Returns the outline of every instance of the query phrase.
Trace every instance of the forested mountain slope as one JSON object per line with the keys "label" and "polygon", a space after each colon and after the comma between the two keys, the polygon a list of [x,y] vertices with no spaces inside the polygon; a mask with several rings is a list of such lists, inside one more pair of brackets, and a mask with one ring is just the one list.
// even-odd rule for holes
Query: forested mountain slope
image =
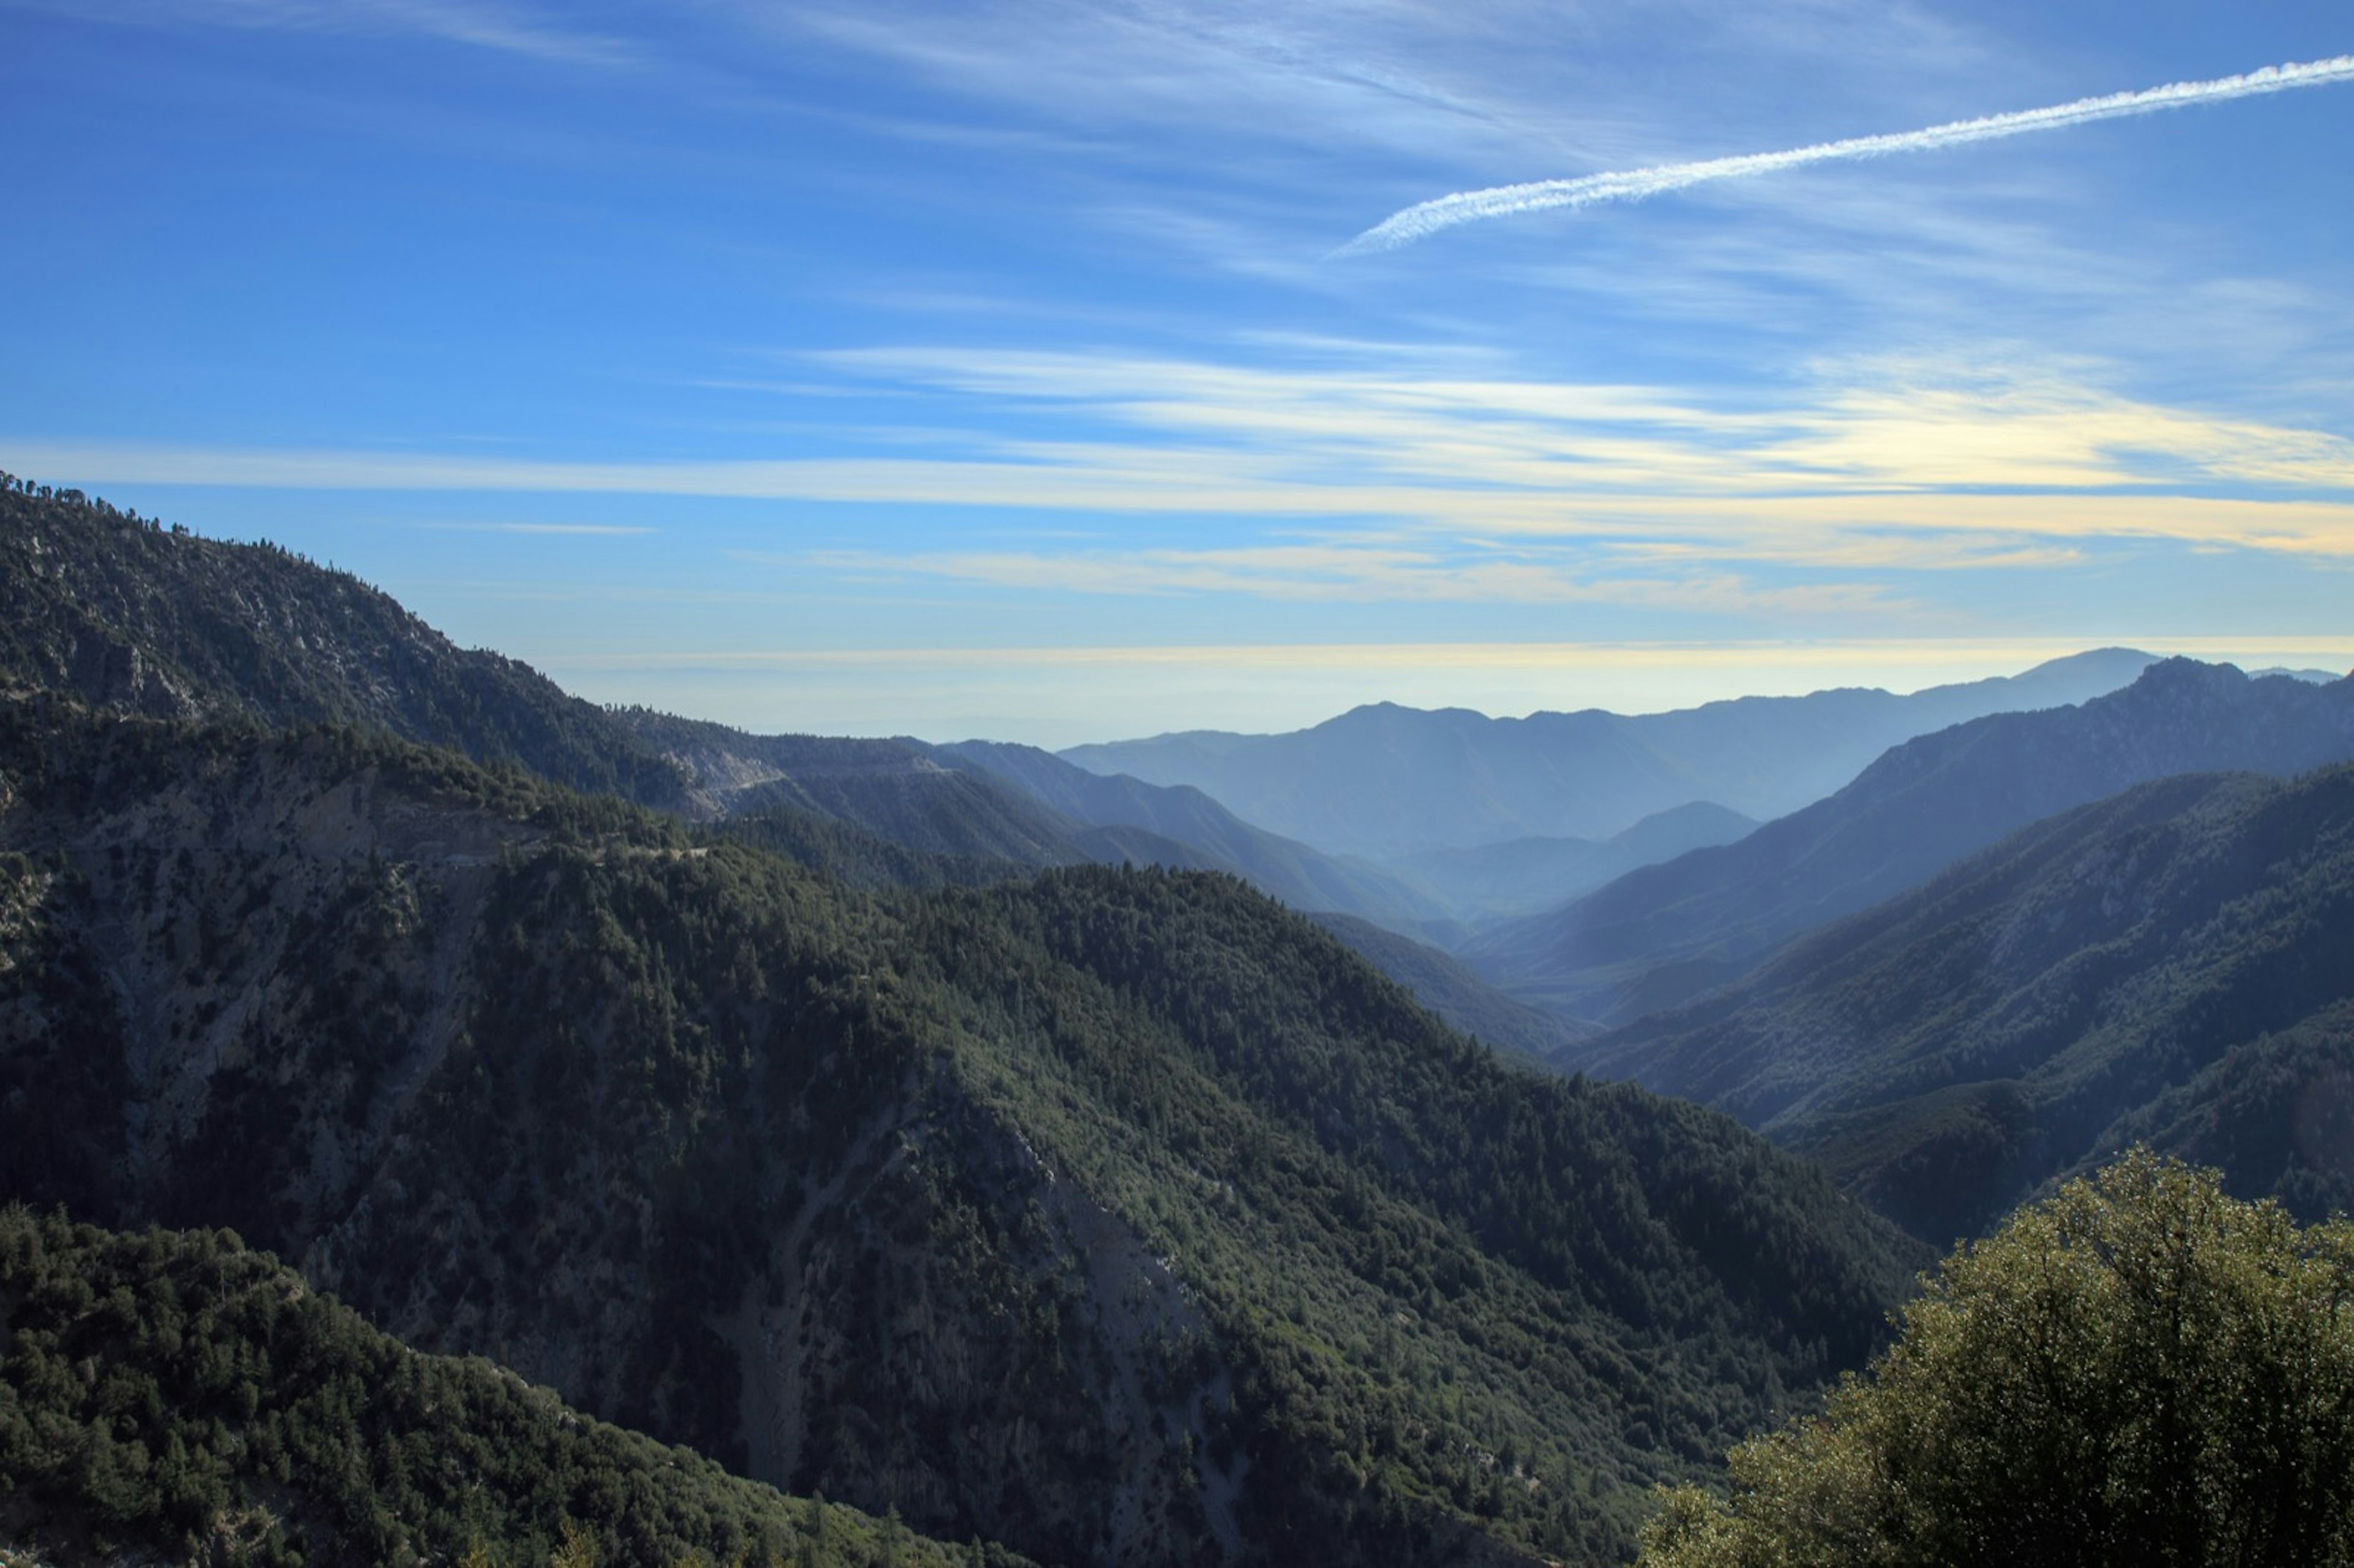
{"label": "forested mountain slope", "polygon": [[1413,994],[1418,1002],[1455,1028],[1511,1055],[1540,1064],[1598,1032],[1513,1000],[1494,989],[1447,953],[1352,916],[1320,911],[1308,916]]}
{"label": "forested mountain slope", "polygon": [[1986,1228],[2041,1181],[2137,1142],[2220,1168],[2243,1196],[2276,1195],[2308,1220],[2354,1205],[2354,768],[2340,766],[2286,781],[2245,775],[2178,776],[2035,824],[1909,894],[1795,942],[1735,990],[1572,1048],[1556,1060],[1710,1102],[1827,1163],[1850,1189],[1937,1244]]}
{"label": "forested mountain slope", "polygon": [[833,819],[926,853],[997,858],[1030,869],[1091,859],[1074,836],[1078,825],[1019,791],[1006,789],[979,768],[943,764],[919,741],[748,733],[718,724],[631,707],[612,716],[636,741],[678,762],[704,785],[716,816],[792,809]]}
{"label": "forested mountain slope", "polygon": [[614,793],[662,809],[690,810],[693,782],[682,769],[634,738],[601,708],[568,695],[528,666],[484,651],[461,651],[378,589],[270,546],[216,542],[139,518],[71,492],[49,493],[0,474],[0,672],[24,683],[69,692],[93,705],[159,717],[249,720],[269,726],[326,721],[381,728],[412,740],[452,747],[483,763],[512,762],[571,788]]}
{"label": "forested mountain slope", "polygon": [[1464,709],[1422,711],[1384,703],[1357,708],[1308,730],[1267,736],[1198,732],[1069,748],[1063,757],[1094,771],[1201,789],[1251,823],[1330,852],[1383,859],[1532,837],[1606,839],[1648,816],[1694,801],[1712,801],[1760,821],[1783,815],[1840,789],[1891,745],[1986,714],[2073,705],[2126,684],[2152,658],[2115,648],[2059,659],[2017,676],[1939,687],[1903,696],[1879,690],[1832,690],[1798,697],[1747,697],[1671,713],[1628,716],[1594,710],[1493,719]]}
{"label": "forested mountain slope", "polygon": [[615,1564],[788,1563],[857,1568],[885,1559],[917,1568],[1019,1562],[1000,1547],[974,1555],[840,1506],[788,1499],[701,1457],[581,1415],[491,1361],[416,1354],[310,1287],[296,1273],[224,1232],[116,1233],[0,1207],[0,1561],[11,1543],[61,1562],[292,1563],[355,1567],[429,1563],[540,1563],[557,1548],[586,1546]]}
{"label": "forested mountain slope", "polygon": [[382,738],[326,728],[277,734],[110,718],[37,694],[0,703],[0,1192],[115,1224],[232,1224],[413,1344],[490,1353],[598,1414],[699,1447],[741,1471],[1055,1561],[1390,1563],[1607,1557],[1623,1550],[1651,1480],[1700,1467],[1795,1390],[1862,1358],[1922,1255],[1729,1118],[1642,1092],[1522,1073],[1446,1030],[1327,935],[1227,877],[1081,868],[981,888],[862,892],[734,839]]}
{"label": "forested mountain slope", "polygon": [[1738,976],[1787,939],[1915,886],[1955,861],[2041,819],[2154,779],[2190,772],[2243,768],[2285,776],[2354,756],[2354,677],[2324,685],[2282,676],[2253,680],[2232,667],[2174,659],[2151,667],[2131,687],[2073,708],[1992,715],[1896,747],[1836,795],[1729,843],[1634,872],[1556,912],[1496,928],[1462,949],[1464,960],[1507,992],[1573,1015],[1617,1023],[1687,1001]]}
{"label": "forested mountain slope", "polygon": [[0,478],[0,674],[122,712],[181,718],[246,719],[267,726],[329,722],[376,727],[408,739],[452,747],[482,763],[514,762],[549,780],[695,817],[790,810],[812,813],[925,852],[1040,865],[1090,858],[1065,821],[972,769],[945,768],[912,744],[790,736],[766,736],[642,710],[610,710],[571,696],[526,665],[488,652],[460,650],[379,589],[267,545],[221,542],[160,526],[71,493],[45,493]]}
{"label": "forested mountain slope", "polygon": [[1444,906],[1373,864],[1326,855],[1308,846],[1251,826],[1195,788],[1153,786],[1125,776],[1095,774],[1036,747],[974,741],[930,748],[978,767],[1071,819],[1095,826],[1140,828],[1204,853],[1214,869],[1228,870],[1298,909],[1347,913],[1397,929],[1417,928],[1447,917]]}
{"label": "forested mountain slope", "polygon": [[[119,711],[164,717],[246,719],[267,726],[330,721],[375,727],[490,763],[512,762],[550,780],[700,819],[746,814],[813,817],[928,855],[1029,868],[1097,861],[1232,869],[1302,907],[1335,908],[1403,926],[1439,916],[1437,906],[1370,867],[1347,867],[1239,823],[1205,800],[1198,810],[1138,810],[1095,790],[1057,791],[921,742],[759,734],[642,709],[606,709],[569,695],[526,665],[484,651],[461,651],[378,589],[270,546],[209,540],[121,513],[72,493],[48,493],[0,478],[0,674]],[[812,842],[826,832],[805,823],[799,836]],[[1096,779],[1039,753],[1050,767]]]}

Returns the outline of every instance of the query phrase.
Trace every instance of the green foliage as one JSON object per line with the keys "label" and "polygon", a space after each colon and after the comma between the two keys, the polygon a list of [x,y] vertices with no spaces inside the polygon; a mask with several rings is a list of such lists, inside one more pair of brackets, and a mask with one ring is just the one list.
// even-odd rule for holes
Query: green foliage
{"label": "green foliage", "polygon": [[931,888],[948,885],[983,885],[1022,874],[1026,868],[1012,861],[974,854],[950,854],[921,852],[813,810],[780,805],[769,805],[727,816],[720,831],[729,836],[822,872],[851,886],[864,888]]}
{"label": "green foliage", "polygon": [[1348,914],[1312,913],[1307,916],[1412,993],[1419,1003],[1458,1030],[1508,1055],[1539,1065],[1595,1030],[1524,1004],[1494,989],[1449,954]]}
{"label": "green foliage", "polygon": [[[1513,1068],[1439,1023],[1330,936],[1226,876],[1082,868],[978,887],[851,887],[720,830],[704,832],[391,741],[111,721],[46,698],[0,705],[0,769],[19,780],[5,844],[22,859],[19,966],[0,979],[0,1111],[8,1132],[89,1151],[79,1164],[0,1153],[9,1190],[121,1224],[228,1221],[420,1345],[494,1351],[592,1411],[742,1468],[1054,1560],[1248,1558],[1403,1563],[1507,1550],[1595,1560],[1623,1554],[1650,1483],[1705,1472],[1713,1453],[1871,1349],[1917,1260],[1884,1226],[1718,1113]],[[782,1384],[795,1402],[790,1424],[755,1427],[747,1409]]]}
{"label": "green foliage", "polygon": [[15,1207],[0,1211],[0,1512],[22,1541],[90,1558],[150,1552],[189,1563],[595,1564],[599,1562],[865,1564],[885,1551],[915,1568],[963,1563],[967,1554],[837,1506],[795,1500],[728,1475],[708,1460],[580,1415],[490,1361],[416,1355],[227,1232],[113,1234]]}
{"label": "green foliage", "polygon": [[1756,1568],[1806,1565],[2187,1565],[2344,1564],[2354,1561],[2354,1226],[2340,1218],[2302,1232],[2281,1207],[2230,1199],[2217,1176],[2137,1151],[2014,1216],[1994,1238],[1958,1250],[1903,1316],[1903,1336],[1864,1379],[1847,1382],[1822,1414],[1734,1450],[1732,1497],[1719,1503],[1691,1487],[1674,1493],[1645,1538],[1647,1568]]}

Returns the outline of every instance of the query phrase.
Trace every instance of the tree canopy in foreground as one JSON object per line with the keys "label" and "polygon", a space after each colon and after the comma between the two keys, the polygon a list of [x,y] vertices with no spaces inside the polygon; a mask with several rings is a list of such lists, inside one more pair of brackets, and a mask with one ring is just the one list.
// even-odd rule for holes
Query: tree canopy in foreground
{"label": "tree canopy in foreground", "polygon": [[2018,1213],[1994,1237],[1957,1250],[1901,1318],[1902,1336],[1863,1378],[1849,1378],[1821,1414],[1734,1449],[1729,1498],[1680,1487],[1644,1536],[1643,1568],[1939,1564],[2342,1564],[2354,1563],[2354,1225],[2342,1217],[2303,1229],[2274,1202],[2243,1203],[2225,1195],[2219,1176],[2140,1151]]}

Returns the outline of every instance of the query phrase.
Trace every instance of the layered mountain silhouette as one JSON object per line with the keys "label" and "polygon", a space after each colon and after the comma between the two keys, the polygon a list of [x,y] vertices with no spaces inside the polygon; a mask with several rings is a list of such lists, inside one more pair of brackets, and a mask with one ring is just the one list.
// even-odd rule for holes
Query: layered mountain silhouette
{"label": "layered mountain silhouette", "polygon": [[1497,927],[1461,949],[1466,962],[1509,993],[1572,1015],[1615,1023],[1688,1001],[1738,976],[1790,938],[1917,885],[1956,860],[2044,817],[2168,774],[2231,768],[2289,775],[2354,756],[2354,677],[2325,685],[2286,677],[2252,679],[2234,668],[2172,659],[2151,667],[2129,687],[2072,708],[1991,715],[1895,747],[1842,790],[1735,842],[1633,872],[1556,911]]}
{"label": "layered mountain silhouette", "polygon": [[1039,748],[981,740],[930,748],[935,754],[976,767],[1076,821],[1098,829],[1134,828],[1186,846],[1203,857],[1197,863],[1242,876],[1262,890],[1302,910],[1350,913],[1396,930],[1426,929],[1447,917],[1445,906],[1391,873],[1362,861],[1331,856],[1246,823],[1198,789],[1151,785],[1128,776],[1095,774]]}
{"label": "layered mountain silhouette", "polygon": [[[1443,1024],[1333,937],[1225,874],[1082,864],[1021,873],[1013,814],[915,846],[935,776],[861,743],[790,743],[789,768],[736,740],[514,686],[524,711],[578,721],[553,757],[593,772],[605,737],[644,764],[659,810],[547,781],[493,707],[465,707],[475,668],[345,578],[302,608],[260,603],[239,573],[253,561],[77,501],[34,497],[7,515],[28,533],[87,528],[67,577],[0,567],[50,630],[9,645],[0,714],[0,1194],[115,1228],[230,1226],[423,1351],[490,1354],[591,1414],[698,1448],[738,1473],[1057,1562],[1498,1563],[1623,1558],[1655,1480],[1707,1473],[1725,1444],[1875,1347],[1924,1251],[1728,1117],[1644,1092],[1525,1071]],[[410,705],[349,710],[384,677],[338,606],[438,665],[459,740],[498,766],[401,738]],[[81,608],[73,581],[132,571],[105,560],[110,536],[129,536],[141,619]],[[135,652],[123,681],[78,678],[86,644]],[[301,598],[328,575],[289,558],[272,590]],[[233,650],[279,624],[302,627],[300,650]],[[919,781],[896,797],[850,782],[895,769]],[[928,756],[938,776],[997,783]]]}
{"label": "layered mountain silhouette", "polygon": [[1915,1258],[1807,1169],[1710,1111],[1513,1069],[1440,1024],[1331,938],[1229,877],[1095,868],[882,901],[729,838],[339,727],[270,733],[118,718],[35,694],[1,705],[0,1192],[114,1225],[228,1224],[421,1349],[491,1352],[597,1414],[692,1445],[748,1474],[1060,1561],[1207,1561],[1309,1551],[1328,1561],[1473,1561],[1621,1550],[1649,1479],[1682,1472],[1797,1388],[1866,1353]]}
{"label": "layered mountain silhouette", "polygon": [[1569,1047],[1600,1031],[1521,1002],[1495,989],[1448,953],[1352,916],[1324,912],[1308,916],[1413,994],[1417,1001],[1455,1028],[1510,1054],[1538,1063],[1550,1063]]}
{"label": "layered mountain silhouette", "polygon": [[1489,922],[1547,910],[1638,867],[1670,860],[1693,849],[1734,842],[1760,825],[1755,821],[1708,801],[1696,801],[1653,814],[1606,840],[1526,838],[1467,849],[1426,851],[1396,860],[1391,869],[1446,903],[1461,921]]}
{"label": "layered mountain silhouette", "polygon": [[2056,660],[2016,676],[1932,688],[1907,695],[1852,688],[1795,697],[1749,697],[1675,712],[1630,717],[1596,710],[1495,719],[1466,710],[1421,711],[1385,703],[1355,709],[1308,730],[1269,736],[1197,732],[1070,748],[1060,755],[1093,771],[1124,773],[1154,784],[1196,786],[1250,822],[1326,851],[1383,860],[1528,838],[1606,839],[1662,810],[1704,800],[1759,821],[1782,816],[1838,789],[1893,744],[1989,713],[2069,705],[2124,686],[2152,661],[2150,655],[2113,648]]}
{"label": "layered mountain silhouette", "polygon": [[[2354,768],[2339,765],[2285,781],[2244,774],[2170,777],[2033,824],[1904,895],[1797,940],[1734,990],[1564,1051],[1557,1061],[1716,1104],[1827,1164],[1850,1189],[1936,1244],[1984,1230],[2036,1185],[2138,1142],[2222,1169],[2243,1196],[2276,1196],[2309,1221],[2354,1205]],[[2157,671],[2159,681],[2216,680],[2212,673]]]}
{"label": "layered mountain silhouette", "polygon": [[[1206,800],[1091,776],[1023,749],[981,747],[972,755],[917,741],[761,735],[639,708],[604,708],[570,695],[526,665],[488,652],[461,650],[379,590],[270,546],[220,542],[166,528],[76,495],[44,495],[0,483],[0,528],[13,546],[0,560],[0,669],[115,711],[173,718],[357,724],[693,818],[807,816],[927,854],[1020,869],[1088,863],[1161,864],[1230,871],[1300,906],[1357,914],[1399,929],[1425,930],[1446,917],[1438,902],[1369,865],[1346,865],[1243,824]],[[831,830],[803,821],[775,836],[814,844]]]}

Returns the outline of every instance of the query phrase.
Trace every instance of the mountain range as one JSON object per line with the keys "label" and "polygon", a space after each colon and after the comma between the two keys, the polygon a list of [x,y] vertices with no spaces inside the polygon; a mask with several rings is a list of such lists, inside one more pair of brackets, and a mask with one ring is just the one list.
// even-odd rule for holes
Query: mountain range
{"label": "mountain range", "polygon": [[1151,785],[1128,776],[1093,773],[1037,747],[970,741],[929,748],[932,754],[976,767],[1061,814],[1100,830],[1138,829],[1192,850],[1206,868],[1230,871],[1296,908],[1351,914],[1401,932],[1425,930],[1447,917],[1445,906],[1388,872],[1364,862],[1326,854],[1249,824],[1197,789]]}
{"label": "mountain range", "polygon": [[1458,956],[1506,992],[1574,1016],[1614,1023],[1686,1001],[1736,977],[1798,933],[1915,886],[1961,857],[2038,820],[2168,774],[2238,768],[2285,776],[2354,756],[2354,677],[2324,685],[2280,675],[2253,680],[2233,667],[2172,659],[2149,667],[2132,685],[2074,707],[1989,715],[1896,746],[1838,793],[1728,843],[1633,872],[1558,910],[1495,927],[1464,948]]}
{"label": "mountain range", "polygon": [[[0,697],[0,1193],[119,1230],[229,1225],[421,1352],[485,1354],[596,1415],[706,1453],[737,1473],[1056,1562],[1526,1562],[1623,1556],[1653,1481],[1710,1472],[1726,1443],[1871,1352],[1925,1253],[1722,1113],[1516,1066],[1438,1022],[1345,945],[1227,874],[1079,864],[1044,870],[895,841],[930,821],[921,784],[852,816],[825,789],[899,762],[852,742],[833,777],[803,748],[789,798],[740,809],[720,792],[779,785],[722,769],[659,724],[512,684],[526,712],[561,712],[681,785],[665,810],[543,778],[485,706],[460,732],[497,767],[319,708],[372,685],[327,607],[275,607],[209,544],[47,495],[10,514],[43,532],[141,535],[170,678],[87,687],[62,637]],[[204,620],[171,574],[186,562],[243,610]],[[316,680],[270,712],[248,694],[257,669]],[[303,652],[234,650],[276,624],[303,627]],[[289,556],[271,591],[302,594],[319,580]]]}
{"label": "mountain range", "polygon": [[419,1349],[486,1352],[603,1417],[691,1445],[758,1478],[900,1512],[921,1529],[1000,1540],[1045,1561],[1198,1561],[1308,1541],[1350,1560],[1474,1560],[1623,1545],[1647,1484],[1699,1461],[1778,1400],[1866,1352],[1916,1257],[1819,1178],[1712,1112],[1512,1068],[1436,1022],[1344,947],[1229,877],[1094,868],[878,902],[729,838],[384,737],[328,726],[272,733],[117,718],[37,693],[2,706],[0,1192],[113,1225],[229,1224]]}
{"label": "mountain range", "polygon": [[2242,773],[2169,777],[2032,824],[1904,895],[1799,938],[1734,989],[1564,1050],[1557,1061],[1718,1105],[1828,1165],[1843,1184],[1935,1244],[1981,1232],[2035,1187],[2140,1142],[2223,1169],[2242,1195],[2278,1197],[2307,1221],[2354,1207],[2354,767],[2336,766],[2285,780]]}
{"label": "mountain range", "polygon": [[1459,708],[1426,712],[1384,703],[1357,708],[1307,730],[1267,736],[1202,731],[1072,747],[1060,755],[1091,771],[1126,774],[1152,784],[1196,786],[1250,822],[1326,851],[1384,861],[1529,838],[1606,839],[1659,812],[1702,800],[1758,821],[1783,816],[1837,790],[1893,744],[1987,714],[2073,705],[2126,684],[2153,660],[2150,654],[2110,648],[2052,661],[2016,676],[1935,687],[1906,695],[1850,688],[1796,697],[1746,697],[1675,712],[1630,716],[1593,710],[1497,719]]}
{"label": "mountain range", "polygon": [[[2218,1162],[2236,1187],[2318,1215],[2354,1198],[2354,680],[2318,683],[2110,651],[1921,704],[1870,692],[1554,724],[1366,709],[1334,726],[1403,747],[1438,718],[1436,750],[1365,778],[1334,820],[1436,810],[1483,762],[1489,829],[1550,790],[1571,797],[1548,828],[1416,847],[1384,865],[1272,830],[1189,784],[1097,773],[1027,747],[775,736],[574,699],[520,663],[457,650],[380,593],[268,546],[225,545],[12,482],[0,499],[0,1195],[48,1212],[0,1211],[0,1545],[169,1555],[215,1539],[355,1562],[474,1548],[537,1562],[578,1528],[625,1556],[778,1550],[969,1561],[1407,1563],[1621,1561],[1656,1482],[1717,1475],[1724,1447],[1863,1362],[1930,1250],[2131,1140]],[[1812,786],[1792,757],[1995,698],[2034,704],[2111,682],[2072,705],[1977,716],[1904,739],[1811,802],[1757,827],[1740,807]],[[284,1478],[328,1448],[351,1458],[304,1491]],[[483,1448],[469,1492],[434,1457]],[[1711,755],[1726,786],[1668,799]],[[678,1443],[675,1499],[643,1478]],[[1538,907],[1465,942],[1469,921]]]}
{"label": "mountain range", "polygon": [[1444,919],[1439,903],[1370,865],[1344,864],[1245,824],[1198,793],[1097,778],[1027,748],[788,735],[764,736],[641,708],[606,708],[573,697],[525,665],[488,652],[461,650],[379,590],[273,546],[205,539],[80,497],[42,496],[14,482],[0,482],[0,527],[13,546],[0,562],[0,669],[112,711],[279,726],[307,721],[361,725],[695,819],[801,811],[932,854],[1030,868],[1091,862],[1189,865],[1230,871],[1302,907],[1350,912],[1405,930]]}

